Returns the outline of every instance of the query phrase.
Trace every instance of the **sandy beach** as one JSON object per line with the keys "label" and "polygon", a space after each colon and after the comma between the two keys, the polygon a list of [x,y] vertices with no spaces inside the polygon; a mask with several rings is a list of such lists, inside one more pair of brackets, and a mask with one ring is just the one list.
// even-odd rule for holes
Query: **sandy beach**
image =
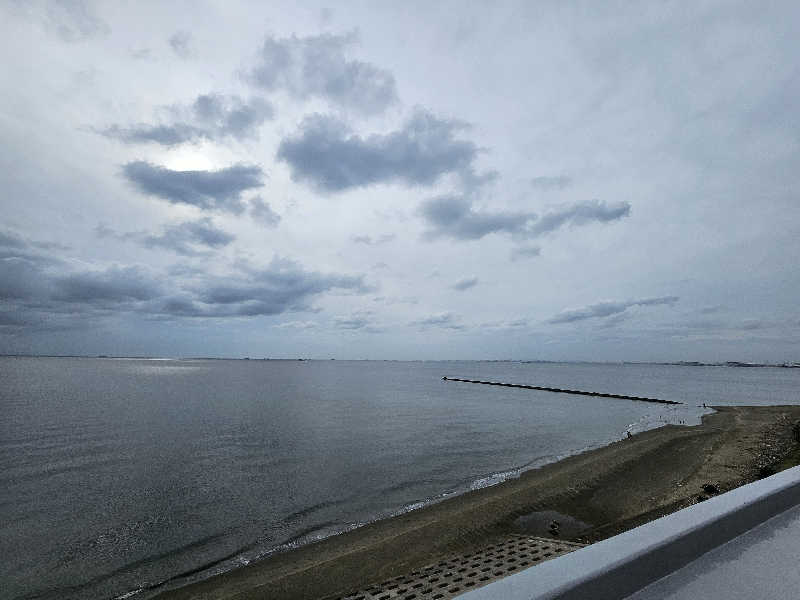
{"label": "sandy beach", "polygon": [[587,543],[597,541],[749,482],[796,462],[798,451],[792,428],[800,419],[800,406],[720,407],[697,427],[668,425],[525,473],[518,479],[460,495],[430,506],[382,521],[270,558],[189,586],[163,592],[158,597],[166,600],[190,598],[219,599],[306,599],[335,597],[375,582],[406,573],[454,553],[475,550],[515,532],[546,536],[550,516],[556,512],[567,525],[560,538]]}

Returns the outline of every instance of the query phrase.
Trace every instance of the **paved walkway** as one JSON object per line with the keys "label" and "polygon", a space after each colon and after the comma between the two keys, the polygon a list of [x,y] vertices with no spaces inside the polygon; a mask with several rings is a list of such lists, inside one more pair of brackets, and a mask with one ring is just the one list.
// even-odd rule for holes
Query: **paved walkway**
{"label": "paved walkway", "polygon": [[338,600],[446,600],[469,590],[475,589],[534,565],[581,548],[582,544],[523,535],[510,535],[504,542],[493,544],[478,552],[453,556],[439,563],[422,568],[407,575],[394,578],[368,587],[352,594],[338,598]]}

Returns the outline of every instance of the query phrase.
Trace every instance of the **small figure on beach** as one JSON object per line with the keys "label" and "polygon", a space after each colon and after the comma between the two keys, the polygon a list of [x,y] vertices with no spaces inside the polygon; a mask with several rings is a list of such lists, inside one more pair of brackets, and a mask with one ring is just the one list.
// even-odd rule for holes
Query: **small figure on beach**
{"label": "small figure on beach", "polygon": [[549,528],[549,533],[554,536],[558,536],[559,534],[559,530],[560,524],[555,520],[554,520],[550,523]]}
{"label": "small figure on beach", "polygon": [[627,432],[626,430],[627,437],[628,439],[632,438],[632,434],[630,430],[628,430]]}

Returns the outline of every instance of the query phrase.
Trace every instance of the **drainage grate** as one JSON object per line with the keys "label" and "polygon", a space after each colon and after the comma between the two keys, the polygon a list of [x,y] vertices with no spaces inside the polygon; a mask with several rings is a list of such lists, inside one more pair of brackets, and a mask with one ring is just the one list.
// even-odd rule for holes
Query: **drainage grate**
{"label": "drainage grate", "polygon": [[582,544],[521,535],[512,535],[502,542],[487,547],[476,553],[457,555],[436,564],[425,567],[409,574],[388,580],[343,597],[337,600],[445,600],[479,587],[528,567],[570,552],[583,546]]}

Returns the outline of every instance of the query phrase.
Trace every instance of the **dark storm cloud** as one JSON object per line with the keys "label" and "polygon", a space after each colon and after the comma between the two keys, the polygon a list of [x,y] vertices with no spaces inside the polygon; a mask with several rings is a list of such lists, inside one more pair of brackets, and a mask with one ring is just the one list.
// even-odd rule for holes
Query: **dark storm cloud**
{"label": "dark storm cloud", "polygon": [[560,190],[572,185],[572,180],[569,176],[563,175],[558,176],[540,176],[531,179],[531,185],[536,189],[547,191],[552,190]]}
{"label": "dark storm cloud", "polygon": [[176,171],[144,161],[134,161],[123,166],[123,174],[138,190],[146,194],[160,198],[174,204],[189,204],[205,210],[216,210],[240,214],[245,209],[241,198],[242,192],[264,186],[262,180],[263,172],[260,167],[253,165],[237,165],[215,171]]}
{"label": "dark storm cloud", "polygon": [[191,57],[194,53],[192,41],[192,34],[187,31],[177,31],[168,39],[168,43],[175,54],[181,58],[186,59]]}
{"label": "dark storm cloud", "polygon": [[352,133],[342,121],[332,116],[317,114],[304,119],[297,134],[282,140],[276,157],[290,166],[293,180],[307,182],[319,191],[337,192],[378,183],[399,182],[409,186],[434,184],[442,175],[455,172],[466,177],[472,174],[472,164],[479,150],[473,142],[455,138],[456,133],[467,126],[462,122],[439,118],[419,108],[404,124],[401,129],[385,134],[374,134],[364,138]]}
{"label": "dark storm cloud", "polygon": [[253,98],[246,102],[236,95],[202,94],[188,107],[169,107],[166,111],[170,116],[169,122],[157,124],[138,124],[126,127],[115,125],[94,131],[105,136],[130,144],[153,143],[168,146],[204,140],[217,140],[230,137],[240,140],[257,137],[259,127],[267,120],[274,117],[274,109],[270,103],[260,98]]}
{"label": "dark storm cloud", "polygon": [[281,216],[272,210],[271,206],[260,197],[258,196],[252,198],[248,201],[249,207],[249,215],[255,220],[269,227],[276,227],[281,220]]}
{"label": "dark storm cloud", "polygon": [[611,205],[596,200],[575,204],[549,212],[540,218],[533,212],[495,212],[474,210],[470,199],[460,194],[433,198],[423,202],[418,211],[431,228],[426,234],[426,238],[448,237],[460,240],[475,240],[492,233],[504,233],[523,238],[533,238],[553,231],[565,225],[584,225],[591,222],[610,222],[629,215],[631,205],[625,202]]}
{"label": "dark storm cloud", "polygon": [[190,221],[166,227],[160,235],[150,235],[138,236],[138,241],[148,247],[162,247],[186,255],[192,255],[199,254],[197,246],[213,249],[218,249],[226,246],[235,240],[235,236],[215,226],[210,218],[203,218],[194,221]]}
{"label": "dark storm cloud", "polygon": [[324,34],[315,36],[280,38],[268,37],[259,53],[257,65],[246,75],[246,79],[255,86],[270,91],[282,90],[296,99],[321,98],[340,108],[356,111],[367,115],[380,113],[397,100],[395,81],[391,73],[370,63],[348,58],[348,51],[357,41],[357,36],[353,33],[345,35]]}
{"label": "dark storm cloud", "polygon": [[619,302],[602,302],[587,306],[582,308],[563,311],[546,322],[553,324],[568,323],[590,319],[608,317],[622,313],[634,306],[672,305],[680,299],[676,296],[667,296],[663,297],[649,298]]}
{"label": "dark storm cloud", "polygon": [[471,288],[475,287],[479,281],[477,277],[471,277],[469,278],[464,278],[458,281],[451,286],[452,289],[459,291],[464,291]]}

